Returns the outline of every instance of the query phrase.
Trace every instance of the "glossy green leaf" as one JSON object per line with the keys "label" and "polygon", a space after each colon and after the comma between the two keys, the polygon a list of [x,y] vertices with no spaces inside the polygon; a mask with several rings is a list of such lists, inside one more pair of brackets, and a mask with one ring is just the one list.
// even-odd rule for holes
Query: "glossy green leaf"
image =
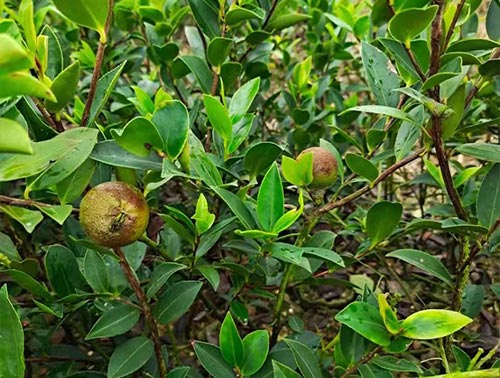
{"label": "glossy green leaf", "polygon": [[484,160],[493,162],[500,163],[500,145],[495,144],[481,143],[464,143],[466,144],[461,144],[456,147],[455,150],[465,155],[468,155],[476,158],[480,160]]}
{"label": "glossy green leaf", "polygon": [[197,281],[180,281],[167,288],[156,304],[153,309],[154,314],[162,324],[167,324],[176,320],[186,312],[190,308],[202,286],[202,283]]}
{"label": "glossy green leaf", "polygon": [[494,0],[490,2],[486,19],[486,30],[489,37],[490,38],[497,41],[500,40],[500,24],[498,21],[500,18],[500,4]]}
{"label": "glossy green leaf", "polygon": [[357,369],[361,376],[361,378],[391,378],[393,377],[392,373],[383,369],[382,369],[375,365],[370,363],[371,364],[366,364],[360,365]]}
{"label": "glossy green leaf", "polygon": [[481,185],[477,199],[476,206],[476,211],[479,222],[488,228],[491,228],[500,217],[500,164],[497,163],[493,166],[485,177]]}
{"label": "glossy green leaf", "polygon": [[220,35],[219,14],[219,4],[217,0],[188,0],[189,5],[197,24],[204,33],[210,38]]}
{"label": "glossy green leaf", "polygon": [[475,38],[464,38],[466,39],[461,39],[453,43],[451,43],[446,52],[466,52],[482,50],[490,50],[495,48],[500,47],[500,43],[492,40]]}
{"label": "glossy green leaf", "polygon": [[390,334],[386,329],[382,318],[376,307],[364,302],[353,302],[346,307],[335,316],[336,320],[344,324],[374,343],[383,346],[388,346],[390,342]]}
{"label": "glossy green leaf", "polygon": [[284,197],[283,188],[280,175],[277,164],[275,162],[266,174],[260,186],[257,201],[257,213],[260,225],[264,230],[268,231],[272,230],[275,224],[281,217],[284,213]]}
{"label": "glossy green leaf", "polygon": [[223,200],[238,218],[245,228],[250,229],[254,229],[256,225],[256,222],[254,217],[243,201],[239,197],[225,189],[221,188],[212,187],[212,189],[217,195],[223,199]]}
{"label": "glossy green leaf", "polygon": [[212,126],[215,130],[223,139],[226,145],[230,143],[232,139],[232,125],[231,120],[229,116],[228,111],[222,103],[216,98],[212,96],[208,95],[204,95],[204,101],[205,107],[209,121]]}
{"label": "glossy green leaf", "polygon": [[28,133],[25,128],[18,123],[12,120],[5,118],[0,118],[0,133],[2,137],[0,141],[0,153],[11,153],[32,154],[33,150],[30,139]]}
{"label": "glossy green leaf", "polygon": [[328,261],[343,267],[345,266],[344,262],[340,255],[330,249],[313,247],[303,247],[303,251],[304,255],[314,256],[315,257],[325,261]]}
{"label": "glossy green leaf", "polygon": [[290,210],[285,213],[277,220],[272,229],[272,233],[278,234],[283,231],[287,229],[293,225],[303,213],[303,208],[298,208],[300,209],[294,209]]}
{"label": "glossy green leaf", "polygon": [[345,157],[346,164],[353,172],[373,182],[377,178],[379,174],[377,167],[372,163],[368,160],[361,156],[356,154],[348,153]]}
{"label": "glossy green leaf", "polygon": [[233,42],[233,40],[229,38],[220,37],[216,37],[210,41],[207,48],[207,58],[210,63],[214,66],[221,66],[227,58],[231,50],[231,46]]}
{"label": "glossy green leaf", "polygon": [[397,74],[391,69],[392,64],[384,53],[375,47],[362,41],[362,49],[361,53],[363,65],[369,87],[376,99],[378,104],[391,107],[397,107],[399,100],[399,93],[392,91],[400,86],[400,80]]}
{"label": "glossy green leaf", "polygon": [[81,166],[76,169],[73,173],[63,180],[56,184],[56,190],[61,204],[70,203],[80,197],[80,196],[89,184],[95,171],[96,163],[93,159],[87,159]]}
{"label": "glossy green leaf", "polygon": [[153,114],[152,123],[155,125],[159,135],[163,141],[163,148],[169,158],[174,159],[180,155],[188,139],[189,127],[189,116],[186,107],[179,101],[175,100],[167,103]]}
{"label": "glossy green leaf", "polygon": [[105,25],[109,9],[109,3],[101,0],[54,0],[53,2],[59,11],[72,21],[78,24],[89,28],[98,31],[101,36],[101,41],[106,42]]}
{"label": "glossy green leaf", "polygon": [[196,268],[210,284],[215,292],[217,291],[220,284],[220,276],[217,270],[213,266],[209,265],[200,265],[202,266],[197,266]]}
{"label": "glossy green leaf", "polygon": [[425,252],[417,250],[411,249],[400,249],[387,254],[386,257],[392,257],[400,259],[436,277],[444,282],[450,286],[452,286],[452,279],[450,274],[442,262],[435,257]]}
{"label": "glossy green leaf", "polygon": [[354,111],[378,114],[399,119],[405,120],[409,122],[414,122],[407,113],[399,109],[391,107],[378,105],[363,105],[361,106],[357,106],[349,108],[340,113],[339,115],[342,115],[348,112]]}
{"label": "glossy green leaf", "polygon": [[154,344],[150,339],[144,336],[139,336],[128,340],[117,347],[111,356],[109,362],[107,374],[108,374],[108,378],[118,378],[126,376],[140,369],[150,359],[154,352]]}
{"label": "glossy green leaf", "polygon": [[271,256],[281,261],[295,265],[300,267],[306,270],[306,271],[311,272],[311,267],[308,259],[303,256],[304,252],[302,248],[289,244],[277,242],[275,242],[268,246]]}
{"label": "glossy green leaf", "polygon": [[12,269],[8,269],[1,272],[8,275],[21,287],[26,290],[33,295],[37,297],[43,298],[45,300],[51,300],[52,296],[45,286],[30,275],[20,270]]}
{"label": "glossy green leaf", "polygon": [[110,284],[109,281],[109,273],[105,261],[99,253],[91,249],[87,249],[84,259],[83,264],[83,274],[85,278],[89,284],[96,293],[105,293],[109,291]]}
{"label": "glossy green leaf", "polygon": [[415,8],[406,9],[396,14],[389,23],[388,29],[394,38],[401,42],[409,45],[410,41],[424,31],[431,23],[436,15],[439,6],[434,5],[423,9]]}
{"label": "glossy green leaf", "polygon": [[168,281],[170,277],[178,271],[188,268],[185,265],[172,262],[167,262],[159,265],[154,269],[150,282],[151,282],[146,294],[148,299],[151,299],[164,285]]}
{"label": "glossy green leaf", "polygon": [[241,144],[247,140],[253,126],[255,117],[253,114],[246,114],[234,124],[232,133],[233,133],[232,139],[226,151],[230,154],[234,153]]}
{"label": "glossy green leaf", "polygon": [[208,203],[205,196],[201,193],[198,199],[195,213],[192,218],[196,221],[196,226],[197,234],[201,235],[210,229],[213,224],[215,220],[215,214],[210,213],[208,207]]}
{"label": "glossy green leaf", "polygon": [[241,365],[241,371],[244,376],[250,376],[256,373],[265,363],[269,350],[269,333],[265,330],[257,330],[246,335],[243,340],[244,359]]}
{"label": "glossy green leaf", "polygon": [[400,88],[396,91],[403,93],[408,96],[414,99],[423,105],[433,114],[437,116],[445,118],[450,116],[453,112],[449,107],[431,98],[426,96],[412,88],[408,87]]}
{"label": "glossy green leaf", "polygon": [[465,109],[465,103],[466,99],[465,90],[465,85],[461,85],[447,100],[447,105],[452,109],[454,113],[448,117],[442,120],[442,136],[443,140],[447,140],[453,136],[462,119]]}
{"label": "glossy green leaf", "polygon": [[38,80],[29,73],[27,72],[19,71],[17,72],[12,72],[0,75],[0,80],[3,84],[0,88],[0,98],[4,98],[25,95],[47,99],[53,101],[57,101],[51,90],[45,84]]}
{"label": "glossy green leaf", "polygon": [[294,359],[301,373],[304,378],[315,378],[322,377],[322,374],[318,359],[313,350],[308,346],[298,341],[293,340],[289,339],[284,339],[285,342],[291,350],[293,354]]}
{"label": "glossy green leaf", "polygon": [[229,110],[228,108],[229,115],[233,123],[237,122],[240,119],[247,113],[258,92],[260,85],[260,76],[249,81],[239,88],[234,94],[229,104]]}
{"label": "glossy green leaf", "polygon": [[17,313],[9,298],[7,289],[7,285],[3,285],[0,291],[0,310],[2,314],[0,317],[0,338],[2,341],[0,344],[0,377],[13,378],[24,378],[25,369],[24,352],[24,341],[23,328],[21,322]]}
{"label": "glossy green leaf", "polygon": [[225,16],[225,21],[228,26],[233,27],[244,21],[255,19],[263,19],[262,15],[258,14],[258,13],[246,8],[241,7],[233,3],[233,4],[228,11]]}
{"label": "glossy green leaf", "polygon": [[422,86],[420,90],[422,92],[424,92],[437,86],[443,82],[452,78],[458,76],[458,73],[450,72],[439,72],[432,76],[427,79]]}
{"label": "glossy green leaf", "polygon": [[51,285],[55,292],[61,297],[76,293],[85,288],[86,282],[80,271],[77,261],[72,251],[65,247],[58,245],[53,245],[48,248],[45,258],[45,264],[48,278]]}
{"label": "glossy green leaf", "polygon": [[272,31],[278,31],[297,24],[302,22],[307,21],[312,17],[306,14],[290,13],[281,15],[271,18],[270,22],[266,26],[265,30]]}
{"label": "glossy green leaf", "polygon": [[423,125],[424,119],[424,110],[422,106],[417,106],[408,113],[416,122],[417,124],[406,121],[402,122],[396,137],[394,148],[395,152],[396,159],[399,161],[406,157],[409,153],[415,146],[421,135],[421,128],[417,125]]}
{"label": "glossy green leaf", "polygon": [[[126,61],[121,64],[103,75],[98,81],[95,94],[94,100],[91,107],[89,119],[86,125],[93,125],[102,111],[112,93],[117,82],[127,62]],[[94,0],[99,1],[101,0]]]}
{"label": "glossy green leaf", "polygon": [[[192,55],[190,56],[181,56],[174,62],[181,62],[187,69],[193,73],[205,94],[211,93],[211,90],[213,79],[212,73],[204,60],[197,56]],[[202,1],[213,1],[211,0],[199,0]]]}
{"label": "glossy green leaf", "polygon": [[71,101],[75,94],[78,84],[80,76],[80,61],[76,61],[69,66],[57,76],[52,83],[51,90],[57,99],[57,102],[46,101],[46,109],[50,112],[59,112]]}
{"label": "glossy green leaf", "polygon": [[238,332],[236,325],[232,317],[230,312],[227,313],[220,329],[219,338],[220,350],[225,360],[232,366],[241,366],[243,360],[244,354],[243,344]]}
{"label": "glossy green leaf", "polygon": [[300,162],[287,156],[283,156],[282,161],[282,172],[285,179],[289,182],[300,187],[306,186],[311,183],[313,178],[312,173],[312,168],[313,158],[312,153],[307,153],[302,157]]}
{"label": "glossy green leaf", "polygon": [[377,298],[378,301],[379,311],[384,323],[386,328],[391,334],[396,335],[399,333],[401,328],[395,312],[390,306],[386,298],[386,294],[379,294]]}
{"label": "glossy green leaf", "polygon": [[272,369],[273,367],[272,373],[272,377],[275,378],[301,378],[301,375],[294,370],[293,370],[289,367],[275,360],[272,360]]}
{"label": "glossy green leaf", "polygon": [[162,170],[162,163],[160,157],[154,154],[151,154],[147,157],[141,158],[122,149],[115,141],[109,140],[98,143],[90,156],[91,159],[113,166],[123,167],[135,169],[153,170],[160,171]]}
{"label": "glossy green leaf", "polygon": [[274,143],[268,142],[262,142],[257,144],[256,144],[249,148],[245,155],[243,163],[245,169],[251,177],[255,177],[262,172],[269,168],[270,165],[280,156],[282,152],[282,148],[278,145]]}
{"label": "glossy green leaf", "polygon": [[65,221],[71,213],[74,208],[70,205],[56,205],[54,206],[36,206],[40,211],[51,218],[55,221],[60,225],[63,225]]}
{"label": "glossy green leaf", "polygon": [[444,337],[452,334],[473,321],[470,318],[457,312],[446,310],[438,310],[432,309],[430,310],[422,310],[411,315],[402,322],[401,325],[403,329],[402,336],[413,339],[424,340],[434,339]]}
{"label": "glossy green leaf", "polygon": [[401,204],[397,202],[382,201],[373,205],[368,211],[366,219],[366,227],[367,233],[371,240],[371,246],[374,246],[387,238],[397,226],[401,219],[403,208]]}
{"label": "glossy green leaf", "polygon": [[34,64],[33,60],[26,50],[12,37],[5,33],[0,33],[0,76],[18,71],[22,71],[30,69]]}
{"label": "glossy green leaf", "polygon": [[480,225],[472,224],[466,222],[458,218],[449,218],[444,220],[441,224],[441,229],[448,232],[453,233],[467,233],[472,232],[484,234],[488,233],[488,228]]}
{"label": "glossy green leaf", "polygon": [[122,303],[118,303],[112,308],[104,313],[95,323],[85,338],[85,340],[90,340],[100,338],[117,336],[126,333],[136,325],[139,320],[141,312],[138,308]]}
{"label": "glossy green leaf", "polygon": [[31,210],[19,207],[3,205],[0,205],[0,212],[4,212],[12,218],[19,222],[25,229],[28,233],[32,233],[36,227],[43,219],[43,215],[39,211]]}
{"label": "glossy green leaf", "polygon": [[219,378],[236,378],[232,368],[224,359],[220,350],[217,346],[207,343],[198,341],[194,343],[194,350],[197,357],[201,364],[205,369],[208,372],[213,376]]}

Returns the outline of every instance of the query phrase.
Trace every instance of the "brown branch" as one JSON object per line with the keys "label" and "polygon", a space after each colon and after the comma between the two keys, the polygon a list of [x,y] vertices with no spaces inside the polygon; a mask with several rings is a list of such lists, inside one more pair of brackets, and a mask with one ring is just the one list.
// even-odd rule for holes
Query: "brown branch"
{"label": "brown branch", "polygon": [[446,35],[445,40],[442,46],[442,51],[443,53],[446,49],[450,41],[454,31],[457,22],[460,16],[460,14],[464,6],[465,2],[465,0],[461,0],[459,4],[458,5],[451,23]]}
{"label": "brown branch", "polygon": [[411,155],[394,164],[389,167],[376,178],[374,182],[339,200],[334,202],[329,203],[318,209],[317,212],[319,214],[323,214],[341,206],[343,206],[355,200],[363,195],[368,192],[381,182],[391,175],[396,171],[402,167],[406,165],[420,157],[426,151],[425,148],[421,148]]}
{"label": "brown branch", "polygon": [[100,39],[97,52],[95,65],[92,76],[90,87],[81,122],[81,126],[83,127],[87,126],[87,124],[90,114],[91,109],[95,96],[98,82],[103,63],[105,50],[107,45],[108,35],[111,23],[113,11],[114,0],[108,0],[109,8],[104,28],[105,40]]}
{"label": "brown branch", "polygon": [[141,306],[146,321],[150,329],[156,357],[158,364],[161,378],[165,378],[167,375],[167,369],[161,348],[161,344],[159,326],[157,320],[152,313],[151,308],[144,292],[132,269],[127,261],[123,251],[119,246],[113,250],[119,258],[122,269],[129,283],[132,287]]}
{"label": "brown branch", "polygon": [[64,130],[61,123],[60,122],[56,122],[50,114],[38,101],[34,101],[35,105],[40,112],[44,118],[50,125],[54,129],[59,132],[63,132]]}
{"label": "brown branch", "polygon": [[[4,195],[0,195],[0,204],[4,204],[4,205],[20,207],[27,208],[32,208],[47,207],[58,206],[45,203],[32,200],[25,199],[21,199],[10,197]],[[73,208],[72,212],[78,213],[80,209]]]}
{"label": "brown branch", "polygon": [[437,0],[436,2],[438,5],[438,10],[435,18],[432,23],[431,36],[431,53],[430,66],[428,74],[429,77],[435,74],[439,71],[440,63],[441,44],[442,34],[442,25],[444,6],[444,0]]}

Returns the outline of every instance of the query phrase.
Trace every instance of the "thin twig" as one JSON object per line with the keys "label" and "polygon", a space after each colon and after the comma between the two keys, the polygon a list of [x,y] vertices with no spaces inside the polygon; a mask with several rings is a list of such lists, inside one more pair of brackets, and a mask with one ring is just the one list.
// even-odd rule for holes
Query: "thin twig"
{"label": "thin twig", "polygon": [[100,39],[97,52],[95,66],[93,72],[87,100],[85,106],[81,122],[81,126],[86,127],[90,114],[91,109],[95,96],[98,82],[103,63],[105,51],[108,39],[107,37],[108,35],[111,23],[113,11],[114,0],[108,0],[109,8],[104,28],[105,40]]}
{"label": "thin twig", "polygon": [[146,321],[150,329],[152,340],[153,340],[155,353],[159,368],[161,378],[165,378],[167,375],[167,369],[161,348],[161,344],[159,326],[156,318],[152,313],[151,308],[144,292],[132,269],[127,261],[123,251],[119,246],[113,250],[119,258],[121,266],[129,283],[132,287],[140,304]]}
{"label": "thin twig", "polygon": [[35,101],[35,104],[37,108],[40,112],[44,118],[50,125],[54,129],[59,132],[63,132],[64,130],[61,124],[56,122],[47,110],[37,101]]}
{"label": "thin twig", "polygon": [[455,27],[465,3],[465,0],[461,0],[457,7],[452,21],[450,25],[446,35],[445,40],[442,46],[442,51],[443,53],[446,49],[450,41],[454,31]]}
{"label": "thin twig", "polygon": [[413,52],[410,47],[403,43],[404,48],[410,60],[422,82],[425,82],[427,78],[426,79],[426,75],[423,72]]}
{"label": "thin twig", "polygon": [[382,348],[381,346],[377,346],[375,349],[366,355],[354,365],[352,366],[344,372],[341,376],[341,378],[346,378],[350,376],[352,374],[362,365],[371,361],[379,352]]}
{"label": "thin twig", "polygon": [[317,210],[317,214],[323,214],[328,212],[334,209],[345,205],[355,200],[363,195],[368,192],[381,182],[391,175],[396,171],[402,167],[406,165],[419,158],[426,150],[425,148],[421,148],[411,155],[394,164],[389,167],[377,177],[373,183],[364,187],[349,195],[337,201],[328,203]]}
{"label": "thin twig", "polygon": [[[14,198],[3,195],[0,195],[0,204],[1,204],[26,208],[38,208],[43,207],[45,208],[55,206],[55,205],[48,204],[32,200]],[[71,211],[78,213],[80,209],[73,208],[73,210]]]}

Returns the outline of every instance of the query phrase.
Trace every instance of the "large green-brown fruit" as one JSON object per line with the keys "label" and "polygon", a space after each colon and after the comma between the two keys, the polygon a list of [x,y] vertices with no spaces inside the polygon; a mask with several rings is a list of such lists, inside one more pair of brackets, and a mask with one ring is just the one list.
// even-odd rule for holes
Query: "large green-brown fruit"
{"label": "large green-brown fruit", "polygon": [[321,147],[313,147],[305,149],[297,158],[298,162],[308,153],[312,153],[313,159],[313,179],[309,186],[310,188],[321,189],[329,187],[335,183],[338,173],[338,164],[336,159],[330,151]]}
{"label": "large green-brown fruit", "polygon": [[108,247],[118,247],[127,245],[135,241],[141,237],[145,231],[148,224],[149,216],[149,209],[146,200],[140,191],[136,188],[123,182],[114,181],[102,183],[93,188],[83,197],[80,207],[80,222],[86,234],[95,242],[100,245]]}

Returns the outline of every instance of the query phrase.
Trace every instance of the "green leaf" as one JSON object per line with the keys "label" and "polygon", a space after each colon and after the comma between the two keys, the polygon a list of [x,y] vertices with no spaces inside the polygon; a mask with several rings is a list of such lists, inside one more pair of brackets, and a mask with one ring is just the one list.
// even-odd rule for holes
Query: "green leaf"
{"label": "green leaf", "polygon": [[293,370],[289,367],[275,360],[272,360],[272,364],[273,370],[272,369],[273,377],[274,378],[301,378],[301,375],[299,374],[294,370]]}
{"label": "green leaf", "polygon": [[344,262],[340,255],[330,249],[313,247],[303,247],[303,253],[306,255],[310,255],[325,261],[329,261],[342,267],[345,266]]}
{"label": "green leaf", "polygon": [[343,183],[344,177],[344,166],[342,160],[342,158],[339,152],[335,146],[333,146],[333,144],[328,141],[324,139],[320,139],[320,147],[324,148],[330,151],[335,157],[337,161],[339,178]]}
{"label": "green leaf", "polygon": [[51,218],[55,221],[60,225],[63,225],[65,221],[71,213],[73,209],[72,205],[57,205],[55,206],[36,206],[40,211]]}
{"label": "green leaf", "polygon": [[444,337],[452,334],[473,321],[470,318],[457,312],[446,310],[440,310],[432,309],[430,310],[422,310],[411,315],[402,322],[401,325],[403,329],[402,336],[413,339],[424,340],[434,339]]}
{"label": "green leaf", "polygon": [[485,177],[482,183],[477,197],[476,210],[477,216],[480,223],[490,229],[500,217],[500,164],[497,163],[493,166]]}
{"label": "green leaf", "polygon": [[14,244],[9,236],[1,232],[0,233],[0,253],[7,257],[9,260],[13,260],[17,261],[21,260],[21,258],[15,244]]}
{"label": "green leaf", "polygon": [[255,12],[249,9],[238,6],[233,3],[228,11],[225,16],[225,21],[228,26],[233,27],[244,21],[255,19],[262,19],[263,17],[262,15]]}
{"label": "green leaf", "polygon": [[0,80],[2,84],[0,88],[0,98],[14,97],[23,95],[37,97],[47,99],[51,101],[57,101],[54,95],[47,85],[38,80],[29,73],[27,72],[19,71],[0,75]]}
{"label": "green leaf", "polygon": [[500,4],[494,0],[490,2],[486,19],[486,28],[489,38],[496,41],[500,40],[500,25],[498,21],[500,18]]}
{"label": "green leaf", "polygon": [[312,171],[313,156],[312,153],[307,153],[301,158],[300,162],[294,159],[284,156],[282,158],[282,172],[285,179],[289,182],[300,187],[306,186],[311,183],[313,178]]}
{"label": "green leaf", "polygon": [[[262,142],[256,144],[249,148],[245,155],[243,163],[245,169],[249,174],[252,178],[256,176],[265,170],[280,156],[282,152],[282,148],[278,145],[274,143],[268,142]],[[231,104],[230,107],[231,110]]]}
{"label": "green leaf", "polygon": [[215,130],[223,139],[226,146],[231,142],[233,133],[231,120],[229,116],[228,111],[222,103],[216,98],[212,96],[208,95],[204,95],[203,99],[207,114],[209,120],[212,126]]}
{"label": "green leaf", "polygon": [[478,69],[479,73],[484,77],[492,77],[498,75],[500,75],[500,59],[491,59],[480,65]]}
{"label": "green leaf", "polygon": [[33,67],[34,61],[26,50],[14,39],[6,33],[0,33],[0,76],[18,71],[22,71],[27,70]]}
{"label": "green leaf", "polygon": [[100,338],[117,336],[126,333],[136,325],[139,320],[141,312],[138,308],[122,303],[118,303],[112,308],[104,313],[95,323],[85,338],[85,340],[90,340]]}
{"label": "green leaf", "polygon": [[341,311],[335,316],[336,320],[352,329],[374,343],[383,346],[388,346],[390,342],[390,334],[386,329],[382,318],[376,307],[364,302],[353,302]]}
{"label": "green leaf", "polygon": [[210,284],[215,292],[217,291],[220,284],[220,276],[217,270],[213,266],[209,265],[200,265],[202,266],[197,266],[196,268]]}
{"label": "green leaf", "polygon": [[48,279],[53,289],[61,298],[71,294],[76,294],[79,290],[83,290],[86,284],[85,280],[81,273],[76,259],[72,251],[65,247],[58,245],[53,245],[48,248],[45,258],[45,263]]}
{"label": "green leaf", "polygon": [[243,352],[243,344],[238,332],[236,325],[232,317],[230,312],[227,313],[220,329],[219,338],[220,350],[225,360],[232,366],[241,366],[244,357]]}
{"label": "green leaf", "polygon": [[239,88],[234,94],[229,104],[229,108],[228,110],[232,123],[236,123],[240,119],[247,113],[258,92],[260,85],[260,76],[249,81]]}
{"label": "green leaf", "polygon": [[231,367],[224,359],[220,350],[217,346],[207,343],[198,341],[194,343],[194,350],[197,357],[201,364],[205,369],[208,372],[213,376],[219,378],[235,378],[235,375]]}
{"label": "green leaf", "polygon": [[105,25],[109,9],[109,3],[101,0],[53,0],[54,5],[57,7],[59,11],[72,21],[78,24],[89,28],[95,30],[100,34],[102,43],[106,42]]}
{"label": "green leaf", "polygon": [[238,218],[244,227],[248,229],[255,229],[256,223],[254,218],[252,214],[245,204],[245,202],[239,198],[239,197],[223,188],[212,187],[212,189],[217,195],[223,199],[223,200],[231,210]]}
{"label": "green leaf", "polygon": [[365,42],[362,42],[362,61],[369,87],[376,99],[378,104],[391,107],[397,107],[399,100],[399,95],[392,90],[399,88],[400,84],[400,80],[397,74],[391,69],[392,64],[384,53],[375,47]]}
{"label": "green leaf", "polygon": [[408,45],[412,39],[424,31],[431,23],[436,15],[438,8],[437,4],[424,9],[414,8],[404,10],[396,14],[391,20],[388,27],[389,31],[395,39]]}
{"label": "green leaf", "polygon": [[87,249],[84,259],[83,266],[83,274],[85,278],[89,284],[96,293],[104,293],[109,292],[110,283],[109,282],[109,273],[105,261],[100,254],[95,251],[91,249]]}
{"label": "green leaf", "polygon": [[463,154],[467,155],[472,156],[480,160],[493,161],[491,162],[500,163],[500,145],[495,144],[481,143],[464,143],[466,144],[461,144],[456,147],[455,150]]}
{"label": "green leaf", "polygon": [[304,256],[303,258],[304,250],[301,248],[290,244],[275,242],[268,246],[271,256],[279,260],[301,267],[307,271],[311,273],[311,267],[309,261]]}
{"label": "green leaf", "polygon": [[265,330],[258,330],[248,334],[248,335],[244,337],[243,342],[244,357],[243,362],[241,365],[241,373],[245,376],[250,376],[256,373],[265,363],[269,350],[269,333]]}
{"label": "green leaf", "polygon": [[483,304],[486,297],[486,292],[483,284],[477,285],[471,284],[467,284],[464,290],[462,298],[462,302],[460,312],[465,315],[471,318],[474,318],[480,314],[483,307]]}
{"label": "green leaf", "polygon": [[146,295],[148,299],[151,299],[163,286],[169,279],[169,278],[178,271],[188,268],[185,265],[172,262],[165,262],[167,263],[162,263],[155,268],[152,274],[150,281],[150,285],[147,291]]}
{"label": "green leaf", "polygon": [[45,73],[49,78],[53,79],[62,71],[64,63],[64,58],[60,41],[51,26],[47,25],[44,25],[39,35],[44,35],[48,37],[48,46],[47,59],[48,59],[46,72]]}
{"label": "green leaf", "polygon": [[421,134],[421,129],[418,125],[423,125],[424,119],[424,111],[423,106],[417,106],[408,113],[416,122],[417,124],[406,121],[402,122],[396,137],[394,148],[395,152],[396,160],[401,160],[407,156],[411,150],[415,147],[416,143],[420,138]]}
{"label": "green leaf", "polygon": [[310,347],[300,342],[294,340],[288,339],[284,339],[285,342],[291,350],[293,354],[293,357],[301,373],[304,378],[317,378],[323,376],[321,370],[317,357],[313,351]]}
{"label": "green leaf", "polygon": [[188,0],[189,5],[197,24],[204,33],[210,38],[220,35],[219,14],[219,4],[217,0]]}
{"label": "green leaf", "polygon": [[372,363],[383,369],[396,372],[414,372],[422,375],[422,370],[416,363],[403,359],[393,356],[376,356],[372,361]]}
{"label": "green leaf", "polygon": [[76,169],[73,173],[63,180],[56,184],[56,190],[61,204],[70,203],[80,197],[80,196],[89,184],[95,171],[96,165],[95,161],[91,159],[87,159],[81,166]]}
{"label": "green leaf", "polygon": [[408,96],[414,99],[418,102],[425,106],[431,113],[437,116],[445,118],[450,116],[452,114],[452,110],[447,106],[431,98],[426,96],[412,88],[407,87],[397,89],[397,91],[403,93]]}
{"label": "green leaf", "polygon": [[[204,60],[197,56],[181,56],[174,61],[174,66],[177,61],[177,64],[183,64],[187,69],[193,73],[201,87],[204,93],[210,93],[212,85],[213,77],[211,72],[209,68]],[[203,1],[208,1],[206,0],[200,0]]]}
{"label": "green leaf", "polygon": [[257,201],[257,211],[259,222],[262,228],[267,231],[271,231],[277,221],[281,218],[284,213],[284,197],[283,188],[280,175],[277,164],[275,162],[266,174],[259,189]]}
{"label": "green leaf", "polygon": [[46,109],[50,112],[60,112],[73,98],[77,89],[80,75],[80,61],[76,61],[68,67],[57,76],[52,83],[51,88],[50,88],[57,99],[57,102],[46,101]]}
{"label": "green leaf", "polygon": [[119,345],[115,350],[112,355],[109,362],[107,374],[108,374],[108,378],[118,378],[126,376],[138,370],[147,363],[147,362],[152,356],[154,352],[154,344],[150,339],[144,336],[140,336],[128,340],[124,343]]}
{"label": "green leaf", "polygon": [[29,185],[29,190],[39,190],[57,184],[70,175],[84,163],[90,155],[96,143],[98,132],[96,129],[82,128],[73,128],[58,135],[59,139],[65,139],[73,145],[62,158],[49,166],[44,172]]}
{"label": "green leaf", "polygon": [[159,135],[163,141],[163,149],[171,160],[176,159],[181,153],[188,139],[189,127],[189,116],[186,107],[179,101],[175,100],[167,103],[162,107],[156,110],[152,118],[152,123],[155,125]]}
{"label": "green leaf", "polygon": [[465,92],[465,84],[463,84],[449,97],[447,101],[447,105],[452,109],[454,113],[450,116],[442,120],[442,137],[444,141],[450,138],[454,135],[455,131],[460,123],[465,110],[465,103],[466,99]]}
{"label": "green leaf", "polygon": [[265,30],[272,31],[278,31],[283,29],[311,19],[311,16],[306,14],[290,13],[288,14],[280,15],[272,18],[265,28]]}
{"label": "green leaf", "polygon": [[2,137],[0,141],[0,153],[11,153],[32,154],[33,150],[29,136],[27,130],[18,123],[12,120],[5,118],[0,118],[0,133]]}
{"label": "green leaf", "polygon": [[391,107],[378,105],[364,105],[360,106],[357,106],[349,108],[340,113],[339,115],[342,115],[348,112],[354,111],[361,112],[371,113],[384,115],[390,117],[405,120],[409,122],[414,122],[409,115],[405,112],[399,109]]}
{"label": "green leaf", "polygon": [[241,144],[246,140],[247,140],[253,125],[253,123],[255,116],[252,114],[246,114],[234,124],[232,134],[233,134],[232,139],[226,151],[230,154],[234,153]]}
{"label": "green leaf", "polygon": [[360,365],[357,369],[361,376],[361,378],[392,378],[393,376],[391,372],[381,369],[378,367],[372,364],[362,364],[364,365]]}
{"label": "green leaf", "polygon": [[[100,114],[107,102],[127,62],[125,60],[123,63],[116,67],[111,70],[102,76],[98,81],[95,94],[94,100],[91,107],[89,119],[86,125],[93,125],[97,118]],[[77,0],[80,1],[87,1],[85,0]],[[101,1],[99,0],[93,0],[96,1]]]}
{"label": "green leaf", "polygon": [[400,259],[436,277],[444,282],[450,286],[453,286],[452,279],[448,271],[441,261],[435,257],[425,252],[417,250],[411,249],[400,249],[387,254],[386,257],[392,257]]}
{"label": "green leaf", "polygon": [[391,334],[396,335],[399,333],[401,328],[395,312],[390,306],[387,301],[385,294],[379,294],[377,298],[378,300],[379,311],[384,323],[386,328]]}
{"label": "green leaf", "polygon": [[372,163],[368,160],[361,156],[356,154],[348,153],[345,157],[346,164],[353,172],[367,179],[372,182],[377,178],[379,173],[377,167]]}
{"label": "green leaf", "polygon": [[366,227],[367,233],[371,240],[371,245],[372,247],[376,245],[387,238],[397,226],[401,219],[403,208],[401,204],[397,202],[382,201],[373,205],[368,211],[366,219]]}
{"label": "green leaf", "polygon": [[0,205],[0,210],[8,215],[17,221],[22,224],[22,225],[28,233],[32,233],[36,227],[43,219],[43,215],[38,211],[31,210],[13,206]]}
{"label": "green leaf", "polygon": [[20,286],[35,296],[43,298],[45,300],[51,300],[52,296],[45,286],[34,278],[28,274],[22,271],[14,269],[9,269],[1,272],[8,275]]}
{"label": "green leaf", "polygon": [[490,50],[495,48],[500,47],[500,43],[492,40],[475,38],[464,38],[466,39],[461,39],[453,43],[451,43],[447,50],[447,53],[452,52],[466,52],[482,50]]}
{"label": "green leaf", "polygon": [[231,46],[233,42],[233,40],[229,38],[216,37],[210,41],[207,48],[207,58],[210,63],[214,66],[221,66],[227,58],[231,50]]}
{"label": "green leaf", "polygon": [[201,235],[210,229],[213,224],[215,220],[215,214],[210,213],[208,209],[208,204],[205,196],[201,193],[198,199],[196,207],[196,211],[192,218],[196,220],[196,228],[198,235]]}
{"label": "green leaf", "polygon": [[0,291],[0,311],[2,315],[0,318],[0,338],[2,341],[0,344],[0,377],[19,378],[24,378],[25,369],[24,352],[24,338],[22,325],[18,315],[10,300],[7,289],[7,285],[3,285]]}
{"label": "green leaf", "polygon": [[421,92],[424,92],[437,86],[443,82],[452,78],[458,76],[458,73],[452,72],[439,72],[432,76],[427,79],[424,83],[420,89]]}
{"label": "green leaf", "polygon": [[202,282],[194,281],[180,281],[167,288],[156,304],[153,309],[154,314],[162,324],[167,324],[176,320],[186,312],[190,308],[202,286]]}
{"label": "green leaf", "polygon": [[123,167],[135,169],[153,170],[160,171],[162,170],[162,163],[160,158],[156,155],[152,154],[147,157],[139,157],[122,149],[116,142],[112,140],[104,141],[97,144],[90,156],[91,159],[113,166]]}

